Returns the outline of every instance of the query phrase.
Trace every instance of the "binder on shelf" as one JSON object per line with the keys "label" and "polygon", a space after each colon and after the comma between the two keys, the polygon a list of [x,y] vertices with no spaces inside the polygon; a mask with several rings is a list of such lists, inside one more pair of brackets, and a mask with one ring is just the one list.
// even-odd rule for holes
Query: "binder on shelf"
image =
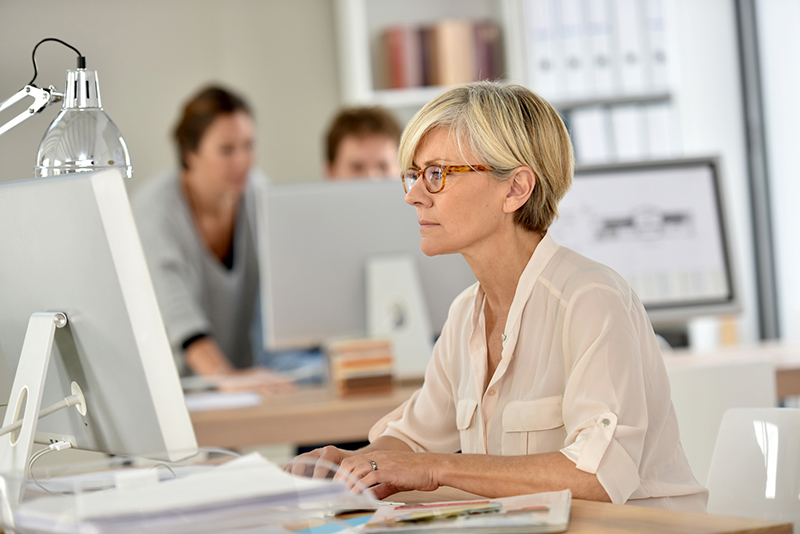
{"label": "binder on shelf", "polygon": [[590,106],[573,109],[570,114],[570,120],[572,139],[575,147],[576,159],[580,164],[593,164],[606,163],[612,161],[614,156],[611,145],[612,135],[608,109],[603,106]]}
{"label": "binder on shelf", "polygon": [[590,51],[590,60],[587,65],[595,96],[601,97],[613,95],[618,91],[616,70],[618,66],[614,52],[613,41],[613,26],[611,18],[611,8],[609,0],[584,0],[586,19],[586,29],[588,36]]}
{"label": "binder on shelf", "polygon": [[383,38],[385,53],[388,83],[389,88],[399,88],[418,87],[423,84],[421,35],[418,28],[409,26],[391,26],[384,31]]}
{"label": "binder on shelf", "polygon": [[593,88],[589,76],[590,54],[587,27],[585,23],[585,13],[583,7],[583,0],[562,0],[556,5],[558,10],[555,14],[560,21],[560,30],[563,46],[563,55],[565,79],[565,97],[572,99],[586,98],[593,95]]}
{"label": "binder on shelf", "polygon": [[501,75],[503,69],[502,64],[502,56],[501,35],[500,28],[492,21],[477,21],[473,25],[474,65],[473,76],[473,80],[493,80],[497,78]]}
{"label": "binder on shelf", "polygon": [[643,107],[647,134],[648,157],[655,159],[664,159],[674,157],[680,154],[681,150],[679,140],[677,117],[674,106],[669,102],[659,102],[649,104]]}
{"label": "binder on shelf", "polygon": [[616,43],[616,62],[619,66],[619,89],[622,94],[634,94],[644,92],[648,86],[645,65],[644,26],[644,17],[641,0],[612,0],[615,39]]}
{"label": "binder on shelf", "polygon": [[524,12],[529,63],[529,80],[528,84],[535,92],[548,99],[557,99],[564,95],[563,49],[559,26],[556,17],[555,3],[550,0],[527,0],[524,6]]}
{"label": "binder on shelf", "polygon": [[665,17],[663,0],[644,0],[644,6],[646,53],[645,65],[648,71],[649,87],[653,91],[665,90],[669,88],[670,84]]}
{"label": "binder on shelf", "polygon": [[647,158],[648,154],[646,143],[645,116],[641,105],[635,104],[614,105],[610,112],[611,123],[613,134],[614,155],[616,160],[620,161],[639,160]]}
{"label": "binder on shelf", "polygon": [[439,85],[454,85],[473,81],[473,66],[475,62],[472,22],[463,20],[442,20],[434,26],[434,62],[438,68],[434,71],[434,84]]}

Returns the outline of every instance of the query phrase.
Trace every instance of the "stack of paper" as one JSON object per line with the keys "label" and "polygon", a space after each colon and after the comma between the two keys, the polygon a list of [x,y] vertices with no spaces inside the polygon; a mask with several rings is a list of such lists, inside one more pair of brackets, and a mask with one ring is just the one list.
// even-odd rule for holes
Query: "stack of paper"
{"label": "stack of paper", "polygon": [[133,485],[95,492],[61,496],[49,496],[24,502],[12,513],[15,524],[6,526],[26,532],[44,532],[75,533],[79,532],[116,533],[130,532],[189,533],[212,532],[278,524],[318,513],[357,508],[375,508],[375,500],[368,495],[353,495],[344,484],[332,481],[297,477],[284,472],[280,467],[254,453],[201,473],[178,479]]}

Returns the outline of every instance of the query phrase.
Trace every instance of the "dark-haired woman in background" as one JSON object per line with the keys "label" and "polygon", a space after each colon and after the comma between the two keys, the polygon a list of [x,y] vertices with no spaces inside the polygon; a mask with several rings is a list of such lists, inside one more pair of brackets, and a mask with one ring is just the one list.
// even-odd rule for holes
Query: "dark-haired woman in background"
{"label": "dark-haired woman in background", "polygon": [[258,295],[258,261],[255,237],[255,186],[264,178],[253,171],[255,126],[251,109],[242,98],[220,87],[207,87],[187,101],[174,133],[182,168],[150,181],[134,198],[133,207],[168,335],[181,375],[193,374],[215,378],[223,390],[244,387],[275,387],[285,383],[284,379],[262,367],[252,367],[260,351],[260,336],[255,336],[253,327]]}

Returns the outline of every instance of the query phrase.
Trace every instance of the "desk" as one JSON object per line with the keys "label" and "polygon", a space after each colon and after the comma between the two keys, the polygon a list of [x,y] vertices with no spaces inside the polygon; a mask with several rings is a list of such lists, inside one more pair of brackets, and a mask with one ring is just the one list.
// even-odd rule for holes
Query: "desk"
{"label": "desk", "polygon": [[325,387],[302,389],[265,398],[260,406],[234,409],[191,412],[191,417],[199,446],[238,448],[276,443],[315,444],[360,441],[365,440],[369,430],[375,422],[409,398],[419,385],[396,387],[390,394],[343,398],[336,396],[330,389]]}
{"label": "desk", "polygon": [[[630,505],[618,505],[573,499],[568,534],[622,534],[632,533],[664,534],[669,533],[676,534],[792,534],[792,524],[778,522],[656,509]],[[478,496],[450,488],[443,487],[433,492],[408,492],[395,494],[388,499],[411,503],[474,499]]]}
{"label": "desk", "polygon": [[775,366],[777,395],[779,399],[800,394],[800,345],[790,345],[777,342],[765,342],[755,345],[731,346],[703,352],[682,349],[664,353],[665,366],[669,369],[674,369],[695,366],[702,366],[751,360],[758,358],[769,358]]}
{"label": "desk", "polygon": [[[237,448],[279,443],[316,444],[365,440],[370,427],[383,416],[409,398],[418,385],[396,387],[391,394],[379,396],[338,398],[327,388],[315,388],[267,397],[261,406],[236,409],[193,412],[191,416],[198,442],[202,446]],[[722,348],[713,352],[694,352],[686,350],[676,350],[664,355],[665,365],[669,368],[711,365],[718,363],[768,357],[775,363],[778,398],[800,394],[800,347],[774,343],[764,343],[756,346]]]}

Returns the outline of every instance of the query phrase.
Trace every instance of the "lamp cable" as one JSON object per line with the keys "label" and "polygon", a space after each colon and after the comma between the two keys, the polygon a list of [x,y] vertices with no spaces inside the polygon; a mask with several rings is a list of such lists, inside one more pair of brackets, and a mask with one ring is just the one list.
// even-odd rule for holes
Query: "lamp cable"
{"label": "lamp cable", "polygon": [[41,40],[34,46],[32,53],[32,60],[34,71],[33,77],[27,85],[37,87],[34,82],[38,75],[38,68],[36,60],[36,52],[38,47],[45,42],[54,41],[59,43],[71,49],[76,52],[78,56],[77,61],[77,69],[85,69],[86,65],[86,58],[80,53],[78,49],[62,40],[61,39],[49,37]]}

